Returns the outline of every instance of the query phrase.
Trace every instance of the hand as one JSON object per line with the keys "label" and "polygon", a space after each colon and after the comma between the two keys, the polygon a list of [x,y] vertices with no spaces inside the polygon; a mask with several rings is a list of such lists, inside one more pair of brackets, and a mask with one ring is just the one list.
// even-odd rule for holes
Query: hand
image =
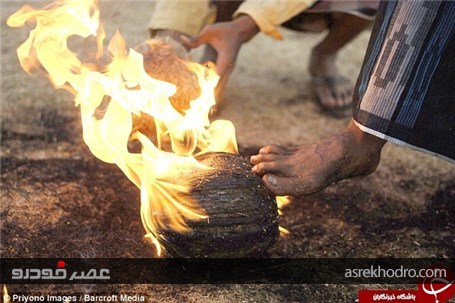
{"label": "hand", "polygon": [[203,44],[209,44],[217,51],[216,70],[221,77],[217,88],[223,87],[227,81],[227,79],[234,68],[238,53],[242,45],[256,35],[260,31],[253,19],[247,15],[243,15],[230,22],[222,22],[207,26],[196,36],[190,37],[182,36],[181,40],[184,45],[189,48],[196,48]]}

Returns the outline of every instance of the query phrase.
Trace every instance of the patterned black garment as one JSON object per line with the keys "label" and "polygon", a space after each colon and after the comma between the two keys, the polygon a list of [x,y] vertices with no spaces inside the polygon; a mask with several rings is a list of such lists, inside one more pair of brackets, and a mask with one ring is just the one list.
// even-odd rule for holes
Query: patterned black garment
{"label": "patterned black garment", "polygon": [[442,157],[451,162],[455,162],[455,1],[426,1],[404,0],[402,1],[383,1],[380,5],[364,62],[355,88],[353,116],[358,125],[362,130],[397,144],[404,145]]}

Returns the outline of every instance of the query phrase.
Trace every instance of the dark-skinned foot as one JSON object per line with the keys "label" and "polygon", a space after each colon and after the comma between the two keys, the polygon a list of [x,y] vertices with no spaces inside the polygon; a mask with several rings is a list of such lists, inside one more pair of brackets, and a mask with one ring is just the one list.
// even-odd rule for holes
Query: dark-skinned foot
{"label": "dark-skinned foot", "polygon": [[261,149],[258,155],[252,156],[253,172],[261,176],[266,186],[277,195],[291,195],[295,196],[315,193],[338,181],[358,176],[368,175],[375,171],[379,163],[381,150],[386,141],[361,131],[352,120],[346,130],[339,134],[311,145],[293,148],[287,148],[276,146],[268,146]]}

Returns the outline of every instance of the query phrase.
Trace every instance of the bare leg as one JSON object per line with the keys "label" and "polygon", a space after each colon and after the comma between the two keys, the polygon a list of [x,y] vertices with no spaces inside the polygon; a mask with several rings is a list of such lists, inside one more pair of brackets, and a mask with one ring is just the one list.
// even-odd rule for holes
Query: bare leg
{"label": "bare leg", "polygon": [[253,170],[256,174],[261,175],[266,186],[277,195],[302,195],[314,193],[338,181],[357,176],[367,175],[375,171],[379,163],[381,150],[386,141],[361,131],[352,120],[347,128],[342,133],[321,141],[315,144],[290,149],[276,146],[268,146],[261,149],[258,155],[251,157],[251,161],[254,165]]}
{"label": "bare leg", "polygon": [[[324,107],[336,110],[350,105],[352,100],[352,85],[347,81],[341,81],[335,63],[337,53],[341,49],[369,25],[370,21],[361,18],[353,15],[342,13],[331,13],[330,20],[329,31],[327,35],[312,51],[310,62],[310,73],[314,79],[319,81],[315,85],[315,90],[316,96]],[[321,81],[321,79],[329,79],[329,81]]]}

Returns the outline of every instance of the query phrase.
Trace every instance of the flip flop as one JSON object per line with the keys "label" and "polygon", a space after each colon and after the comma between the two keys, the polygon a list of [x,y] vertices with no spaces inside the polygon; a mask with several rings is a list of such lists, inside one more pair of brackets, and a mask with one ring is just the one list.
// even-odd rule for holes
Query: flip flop
{"label": "flip flop", "polygon": [[328,87],[332,93],[333,98],[337,98],[333,92],[336,85],[350,83],[348,79],[344,77],[339,75],[334,76],[324,76],[314,77],[311,82],[312,84],[316,102],[320,107],[323,111],[337,118],[343,118],[347,117],[351,115],[352,103],[337,107],[330,107],[322,103],[321,99],[317,96],[315,88],[320,87]]}

